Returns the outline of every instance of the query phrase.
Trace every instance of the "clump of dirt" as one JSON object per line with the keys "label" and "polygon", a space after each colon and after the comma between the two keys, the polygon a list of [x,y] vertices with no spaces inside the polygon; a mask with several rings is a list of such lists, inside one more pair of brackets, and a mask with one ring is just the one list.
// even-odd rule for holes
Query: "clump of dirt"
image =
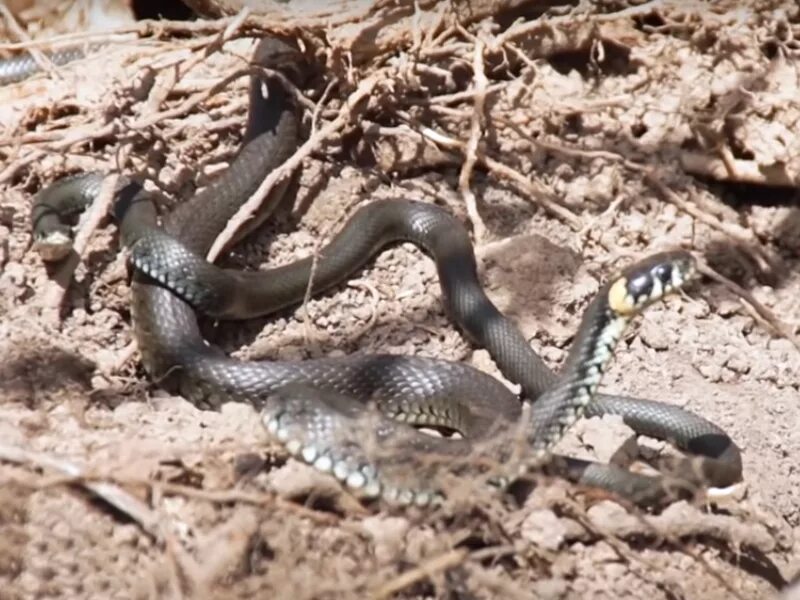
{"label": "clump of dirt", "polygon": [[[117,40],[102,54],[0,91],[0,156],[0,353],[0,580],[7,597],[241,597],[257,594],[301,598],[425,597],[532,598],[762,598],[776,596],[800,573],[795,537],[800,529],[799,421],[800,258],[798,58],[800,11],[790,2],[751,0],[693,7],[677,0],[630,6],[614,1],[552,9],[539,16],[523,1],[511,12],[463,14],[446,3],[423,3],[407,14],[372,5],[364,22],[395,25],[373,39],[353,22],[327,37],[317,21],[278,24],[258,17],[134,28],[134,39]],[[562,363],[583,311],[603,280],[624,261],[671,245],[692,248],[719,277],[648,310],[627,335],[604,382],[603,389],[680,404],[725,428],[744,452],[744,485],[717,508],[683,501],[652,515],[557,480],[543,480],[522,503],[470,484],[435,512],[362,507],[331,479],[289,459],[267,440],[253,408],[236,403],[208,412],[160,390],[139,367],[131,333],[126,270],[113,225],[95,230],[73,274],[44,266],[31,246],[28,217],[32,193],[64,173],[87,169],[144,173],[166,206],[178,203],[219,173],[237,150],[246,111],[245,77],[218,91],[211,86],[242,68],[256,37],[266,30],[298,35],[321,69],[305,88],[305,119],[315,143],[303,161],[296,202],[224,260],[239,267],[284,264],[315,252],[360,204],[379,198],[412,198],[446,205],[473,230],[486,291],[554,369]],[[462,361],[501,377],[487,353],[464,339],[443,314],[435,268],[417,249],[403,245],[382,253],[350,284],[258,323],[208,325],[211,340],[242,360],[294,359],[361,352],[415,354]],[[632,441],[625,425],[608,418],[580,422],[558,448],[576,456],[614,462],[630,451],[653,456],[665,447],[650,440]],[[110,482],[125,493],[117,503],[98,500],[90,486]]]}

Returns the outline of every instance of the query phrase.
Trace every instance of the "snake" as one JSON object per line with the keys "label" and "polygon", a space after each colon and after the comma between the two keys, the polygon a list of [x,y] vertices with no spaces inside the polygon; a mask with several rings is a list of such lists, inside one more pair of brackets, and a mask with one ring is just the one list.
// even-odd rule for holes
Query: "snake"
{"label": "snake", "polygon": [[[0,86],[21,82],[42,70],[40,66],[31,53],[23,53],[15,56],[0,59]],[[61,66],[85,57],[88,53],[99,46],[91,45],[87,48],[79,46],[71,46],[44,53],[47,59],[53,66]]]}
{"label": "snake", "polygon": [[[247,123],[240,150],[225,172],[160,220],[154,203],[141,183],[123,176],[117,188],[114,213],[132,264],[131,307],[133,331],[145,370],[160,387],[179,393],[201,408],[217,409],[227,401],[247,402],[260,410],[265,430],[295,456],[335,477],[364,496],[404,504],[427,505],[439,495],[435,475],[422,468],[408,476],[409,460],[442,454],[455,459],[480,452],[487,445],[489,457],[514,463],[508,451],[519,438],[525,449],[510,476],[536,468],[550,469],[580,484],[603,489],[642,505],[660,503],[680,493],[694,493],[699,486],[727,487],[741,480],[741,453],[722,428],[687,410],[663,402],[596,393],[603,371],[628,321],[647,305],[682,286],[693,274],[693,262],[686,250],[660,253],[635,263],[607,282],[584,314],[562,373],[557,376],[531,347],[517,326],[497,309],[482,289],[469,233],[457,218],[434,204],[406,200],[374,201],[360,208],[313,262],[312,257],[266,271],[246,272],[217,268],[203,258],[221,229],[270,172],[292,155],[299,142],[300,126],[295,98],[276,71],[296,82],[303,78],[304,57],[293,44],[268,36],[257,43],[252,63],[272,70],[251,74]],[[474,344],[485,347],[505,377],[522,388],[519,395],[491,376],[465,364],[418,356],[384,354],[318,358],[300,361],[239,361],[204,340],[198,325],[198,312],[235,320],[273,312],[303,299],[313,270],[312,293],[333,289],[383,248],[399,242],[415,243],[436,262],[446,312]],[[554,454],[551,449],[578,418],[616,414],[638,434],[665,439],[693,456],[670,463],[671,476],[647,476],[616,467]],[[32,210],[34,243],[41,248],[68,235],[62,216],[96,197],[103,173],[82,173],[55,181],[37,194]],[[438,439],[412,429],[422,425],[460,432],[462,439]],[[394,448],[389,457],[366,449],[366,433],[372,434],[379,450]],[[278,189],[271,206],[279,201],[284,190]],[[252,230],[269,211],[248,226]]]}

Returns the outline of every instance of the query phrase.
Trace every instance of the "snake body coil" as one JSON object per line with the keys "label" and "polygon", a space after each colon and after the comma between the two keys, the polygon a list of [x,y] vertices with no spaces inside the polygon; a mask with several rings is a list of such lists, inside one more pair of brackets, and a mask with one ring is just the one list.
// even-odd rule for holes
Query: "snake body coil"
{"label": "snake body coil", "polygon": [[[310,259],[258,274],[223,272],[201,260],[216,235],[268,172],[289,157],[297,142],[297,118],[288,94],[277,79],[255,74],[251,83],[248,124],[243,147],[227,171],[202,192],[168,215],[159,230],[153,205],[138,185],[127,182],[120,188],[117,209],[123,240],[131,249],[136,271],[131,285],[134,330],[146,369],[159,384],[175,388],[200,406],[216,407],[228,400],[245,401],[265,410],[264,423],[293,453],[355,487],[391,500],[424,504],[433,497],[427,472],[406,485],[393,478],[392,469],[403,467],[402,455],[376,462],[361,445],[342,439],[341,425],[350,424],[368,402],[380,408],[373,429],[379,446],[395,441],[408,452],[464,456],[474,451],[479,440],[495,446],[520,425],[521,405],[518,398],[496,380],[465,365],[418,357],[385,355],[319,359],[300,362],[245,363],[231,359],[202,339],[192,304],[220,316],[240,318],[274,310],[301,299],[309,279]],[[639,264],[611,284],[590,308],[574,344],[563,379],[559,380],[533,351],[517,328],[493,306],[480,287],[468,235],[454,218],[433,205],[400,201],[371,204],[360,210],[322,253],[314,283],[315,292],[336,285],[387,243],[408,239],[422,247],[436,260],[448,313],[475,342],[486,347],[508,379],[521,384],[523,398],[534,403],[530,421],[521,425],[537,461],[581,414],[619,413],[635,431],[673,440],[679,447],[704,456],[680,472],[692,484],[730,485],[741,477],[739,451],[721,429],[697,416],[666,404],[604,395],[591,402],[602,368],[625,321],[638,309],[639,301],[652,300],[682,282],[688,257],[682,253]],[[660,500],[668,493],[660,480],[566,457],[556,462],[569,477],[590,485],[598,485],[643,503]],[[253,60],[258,65],[295,71],[300,59],[296,50],[269,38],[259,44]],[[397,423],[449,427],[464,433],[464,440],[437,440]],[[33,214],[39,224],[54,198],[47,190],[38,197]],[[59,195],[92,183],[94,174],[67,181]]]}

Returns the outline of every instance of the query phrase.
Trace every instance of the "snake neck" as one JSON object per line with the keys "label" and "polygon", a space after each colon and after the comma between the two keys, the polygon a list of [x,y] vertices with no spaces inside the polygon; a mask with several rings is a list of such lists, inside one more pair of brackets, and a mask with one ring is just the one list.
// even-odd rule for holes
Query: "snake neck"
{"label": "snake neck", "polygon": [[[248,198],[258,189],[267,174],[280,165],[291,156],[297,145],[299,125],[296,105],[293,94],[286,86],[283,78],[276,74],[258,73],[251,76],[249,88],[249,101],[247,125],[243,137],[243,145],[225,173],[210,183],[205,189],[176,208],[164,220],[165,229],[198,255],[204,256],[220,232]],[[273,70],[284,69],[300,70],[301,56],[297,49],[276,39],[266,38],[260,42],[253,56],[253,65]],[[252,218],[238,235],[237,240],[260,224],[271,212],[281,198],[284,187],[279,185],[259,213]],[[299,79],[299,74],[284,79]]]}
{"label": "snake neck", "polygon": [[567,429],[583,416],[586,408],[595,395],[604,371],[631,317],[615,313],[608,305],[608,286],[605,286],[587,309],[580,330],[572,345],[561,375],[555,384],[537,400],[533,407],[533,427],[529,429],[527,437],[538,459],[543,457],[556,440],[560,439]]}

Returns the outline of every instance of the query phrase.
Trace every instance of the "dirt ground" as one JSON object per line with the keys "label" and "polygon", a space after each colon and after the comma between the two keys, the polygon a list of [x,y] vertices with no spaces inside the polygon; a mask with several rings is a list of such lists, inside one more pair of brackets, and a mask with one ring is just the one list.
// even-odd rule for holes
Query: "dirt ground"
{"label": "dirt ground", "polygon": [[[792,598],[789,586],[800,573],[800,469],[800,349],[800,103],[800,12],[792,3],[754,0],[698,5],[676,1],[632,6],[610,1],[532,16],[482,20],[459,29],[448,11],[424,13],[409,46],[388,41],[376,56],[350,68],[313,35],[306,42],[340,76],[336,85],[321,75],[305,89],[316,132],[333,120],[357,82],[375,76],[379,82],[346,124],[305,158],[296,201],[224,261],[245,268],[282,264],[314,252],[358,205],[376,198],[413,198],[445,205],[473,227],[485,288],[554,368],[562,362],[587,302],[620,262],[672,245],[688,247],[735,286],[706,278],[702,284],[647,311],[625,336],[602,388],[679,404],[721,425],[743,450],[744,483],[718,506],[681,502],[653,515],[555,480],[543,481],[521,505],[465,482],[465,491],[434,512],[361,507],[332,480],[288,458],[267,439],[251,406],[231,404],[211,413],[158,389],[139,365],[131,334],[126,270],[113,223],[97,228],[66,291],[31,248],[28,213],[33,193],[63,173],[92,168],[145,172],[166,203],[181,201],[221,171],[238,146],[246,108],[244,77],[209,97],[208,87],[241,67],[250,42],[238,38],[206,59],[197,58],[229,20],[187,39],[177,28],[117,42],[110,51],[0,92],[0,598],[346,598]],[[388,352],[463,361],[499,376],[486,351],[471,346],[443,315],[435,267],[418,249],[404,245],[384,252],[350,284],[258,323],[207,323],[208,338],[242,360],[294,359],[340,354]],[[625,426],[611,418],[579,422],[560,449],[607,462],[637,448]],[[86,490],[91,482],[113,483],[141,503],[130,510],[113,508]],[[461,187],[470,138],[482,132],[477,161]],[[485,123],[474,118],[482,69],[486,78]],[[660,452],[664,443],[640,439],[642,454]],[[482,43],[484,64],[475,70],[473,56]],[[469,213],[470,189],[477,199],[478,216]]]}

